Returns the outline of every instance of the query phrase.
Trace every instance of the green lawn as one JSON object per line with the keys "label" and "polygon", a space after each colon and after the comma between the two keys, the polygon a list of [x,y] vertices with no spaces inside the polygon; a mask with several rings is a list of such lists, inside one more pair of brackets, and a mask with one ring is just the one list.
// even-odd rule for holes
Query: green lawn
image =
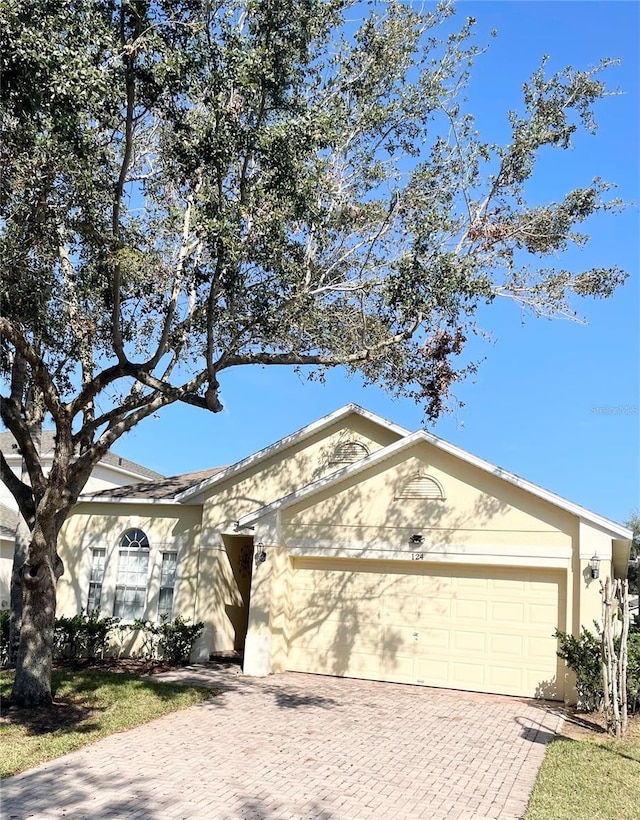
{"label": "green lawn", "polygon": [[640,820],[640,733],[633,732],[633,738],[626,741],[615,741],[599,737],[582,740],[575,740],[559,737],[550,743],[524,820]]}
{"label": "green lawn", "polygon": [[[53,707],[36,710],[8,710],[4,704],[0,721],[0,778],[20,772],[114,733],[140,724],[170,712],[192,705],[218,693],[209,688],[163,683],[134,675],[88,668],[80,670],[59,670],[54,672],[52,680],[55,701]],[[0,673],[0,692],[5,699],[10,693],[13,674],[5,671]]]}

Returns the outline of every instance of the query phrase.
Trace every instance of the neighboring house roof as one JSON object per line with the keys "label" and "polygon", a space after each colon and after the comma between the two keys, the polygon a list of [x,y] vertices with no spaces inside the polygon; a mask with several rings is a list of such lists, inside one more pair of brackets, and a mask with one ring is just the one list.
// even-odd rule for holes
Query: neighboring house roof
{"label": "neighboring house roof", "polygon": [[259,519],[273,512],[290,506],[323,490],[388,459],[400,452],[411,447],[422,440],[455,457],[520,488],[605,530],[616,539],[631,539],[633,531],[613,521],[597,514],[556,494],[467,452],[425,431],[418,431],[360,460],[314,482],[262,508],[242,517],[238,522],[238,529],[247,528]]}
{"label": "neighboring house roof", "polygon": [[19,515],[17,511],[5,505],[0,503],[0,539],[6,539],[13,540],[15,537],[18,520]]}
{"label": "neighboring house roof", "polygon": [[181,493],[222,471],[226,467],[216,467],[165,478],[149,482],[141,482],[136,484],[106,489],[95,493],[82,495],[79,499],[79,503],[98,501],[102,503],[147,501],[157,503],[176,503],[176,496]]}
{"label": "neighboring house roof", "polygon": [[403,437],[407,436],[410,431],[383,418],[355,404],[351,403],[321,418],[294,433],[289,435],[244,459],[225,468],[213,476],[188,489],[176,497],[177,501],[184,502],[233,476],[238,474],[262,461],[274,456],[292,445],[297,444],[348,416],[354,414],[385,427]]}
{"label": "neighboring house roof", "polygon": [[[106,464],[126,472],[134,474],[143,478],[156,479],[165,478],[162,474],[120,456],[109,451],[101,458],[99,463]],[[19,455],[18,445],[13,435],[9,432],[0,432],[0,450],[8,457],[12,455]],[[55,431],[47,430],[42,431],[40,450],[42,456],[52,455],[55,443]]]}

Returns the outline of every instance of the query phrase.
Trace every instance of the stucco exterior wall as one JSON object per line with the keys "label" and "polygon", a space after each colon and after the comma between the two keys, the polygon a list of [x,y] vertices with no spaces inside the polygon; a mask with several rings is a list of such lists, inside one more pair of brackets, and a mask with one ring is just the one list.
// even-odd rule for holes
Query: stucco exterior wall
{"label": "stucco exterior wall", "polygon": [[[610,535],[585,522],[579,522],[579,548],[576,552],[577,562],[577,569],[575,581],[579,589],[573,623],[574,634],[578,634],[582,625],[593,632],[593,621],[601,622],[602,608],[602,600],[600,592],[601,580],[613,577],[612,549],[612,539]],[[592,579],[590,560],[596,553],[601,560],[599,569],[600,579]]]}
{"label": "stucco exterior wall", "polygon": [[346,441],[355,441],[364,444],[371,454],[397,440],[398,434],[373,423],[367,419],[354,415],[288,448],[285,453],[279,453],[219,485],[206,494],[203,507],[203,544],[208,546],[210,538],[219,544],[218,533],[233,530],[233,525],[239,518],[336,470],[340,465],[331,464],[331,457],[338,445]]}
{"label": "stucco exterior wall", "polygon": [[[286,669],[291,623],[293,569],[296,556],[352,559],[355,572],[360,559],[403,562],[405,568],[410,558],[432,563],[435,573],[443,573],[443,561],[454,577],[457,565],[480,575],[485,565],[488,578],[502,571],[490,567],[530,567],[531,573],[556,572],[561,593],[558,598],[557,627],[577,634],[582,624],[589,626],[600,617],[600,582],[592,579],[589,562],[595,551],[601,557],[601,578],[612,574],[612,535],[561,508],[510,483],[420,442],[415,447],[293,504],[272,512],[256,522],[254,538],[265,545],[268,561],[256,571],[253,584],[245,660],[246,674],[266,674]],[[430,476],[444,489],[444,500],[400,498],[405,483],[418,474]],[[557,674],[550,681],[546,696],[564,696],[570,702],[575,700],[574,682],[559,662]],[[421,545],[410,544],[410,536],[417,534],[425,538]],[[555,626],[550,622],[545,632],[550,640]]]}
{"label": "stucco exterior wall", "polygon": [[[424,442],[408,453],[400,453],[395,457],[282,511],[280,531],[281,541],[292,548],[306,548],[355,551],[376,549],[377,553],[369,557],[386,557],[379,552],[404,553],[424,552],[425,557],[448,555],[482,562],[494,555],[501,564],[505,555],[521,556],[536,566],[536,556],[551,558],[556,556],[566,568],[572,547],[578,535],[576,523],[572,516],[523,491],[444,454],[436,453]],[[443,487],[445,500],[401,498],[403,486],[418,473],[432,477]],[[425,541],[418,548],[408,540],[415,534],[421,535]]]}
{"label": "stucco exterior wall", "polygon": [[162,552],[177,552],[177,575],[174,593],[174,612],[194,619],[198,585],[198,555],[201,508],[174,505],[114,504],[83,503],[77,507],[61,531],[59,542],[59,552],[65,564],[65,572],[58,584],[58,615],[70,615],[86,608],[93,549],[104,549],[106,554],[101,609],[106,615],[112,615],[118,567],[119,540],[128,529],[138,528],[144,531],[149,540],[149,573],[147,591],[147,604],[143,617],[153,620],[157,617]]}
{"label": "stucco exterior wall", "polygon": [[245,674],[259,676],[284,671],[287,667],[288,643],[288,626],[290,618],[290,581],[292,569],[291,560],[286,548],[272,544],[264,545],[267,556],[265,562],[255,567],[252,582],[248,629],[246,640],[244,670]]}

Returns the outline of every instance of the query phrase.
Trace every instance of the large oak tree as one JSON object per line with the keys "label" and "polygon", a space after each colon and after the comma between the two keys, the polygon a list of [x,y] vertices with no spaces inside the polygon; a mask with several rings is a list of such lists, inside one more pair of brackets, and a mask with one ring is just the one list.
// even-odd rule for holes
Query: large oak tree
{"label": "large oak tree", "polygon": [[[541,149],[568,149],[578,128],[595,131],[592,105],[606,94],[600,70],[567,70],[549,77],[544,66],[525,84],[521,109],[508,114],[510,137],[501,145],[488,144],[477,132],[463,93],[476,53],[471,19],[454,28],[450,4],[422,11],[400,2],[361,5],[341,0],[2,0],[0,7],[0,72],[3,140],[1,149],[2,195],[0,204],[2,421],[16,439],[28,474],[15,477],[2,458],[2,474],[31,533],[25,556],[16,562],[14,578],[24,607],[13,702],[29,706],[48,702],[57,579],[64,570],[56,550],[57,536],[95,464],[125,431],[177,400],[214,413],[221,409],[219,374],[226,369],[251,364],[307,367],[313,376],[339,365],[422,403],[431,417],[440,413],[450,385],[465,372],[458,361],[478,305],[506,295],[544,315],[570,314],[572,295],[609,296],[625,276],[619,269],[566,270],[558,266],[558,253],[586,239],[576,228],[595,212],[608,208],[606,185],[595,178],[557,202],[530,204],[527,190]],[[36,436],[44,417],[55,427],[55,450],[49,475],[43,473]]]}

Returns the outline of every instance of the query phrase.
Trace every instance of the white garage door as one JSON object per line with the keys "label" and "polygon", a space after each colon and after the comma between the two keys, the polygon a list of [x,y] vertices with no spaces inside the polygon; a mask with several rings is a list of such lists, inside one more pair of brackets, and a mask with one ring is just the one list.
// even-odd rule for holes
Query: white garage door
{"label": "white garage door", "polygon": [[563,574],[558,571],[406,562],[356,561],[294,558],[291,586],[288,664],[289,670],[506,694],[563,698],[563,686],[553,633],[557,626],[564,629],[564,595]]}

